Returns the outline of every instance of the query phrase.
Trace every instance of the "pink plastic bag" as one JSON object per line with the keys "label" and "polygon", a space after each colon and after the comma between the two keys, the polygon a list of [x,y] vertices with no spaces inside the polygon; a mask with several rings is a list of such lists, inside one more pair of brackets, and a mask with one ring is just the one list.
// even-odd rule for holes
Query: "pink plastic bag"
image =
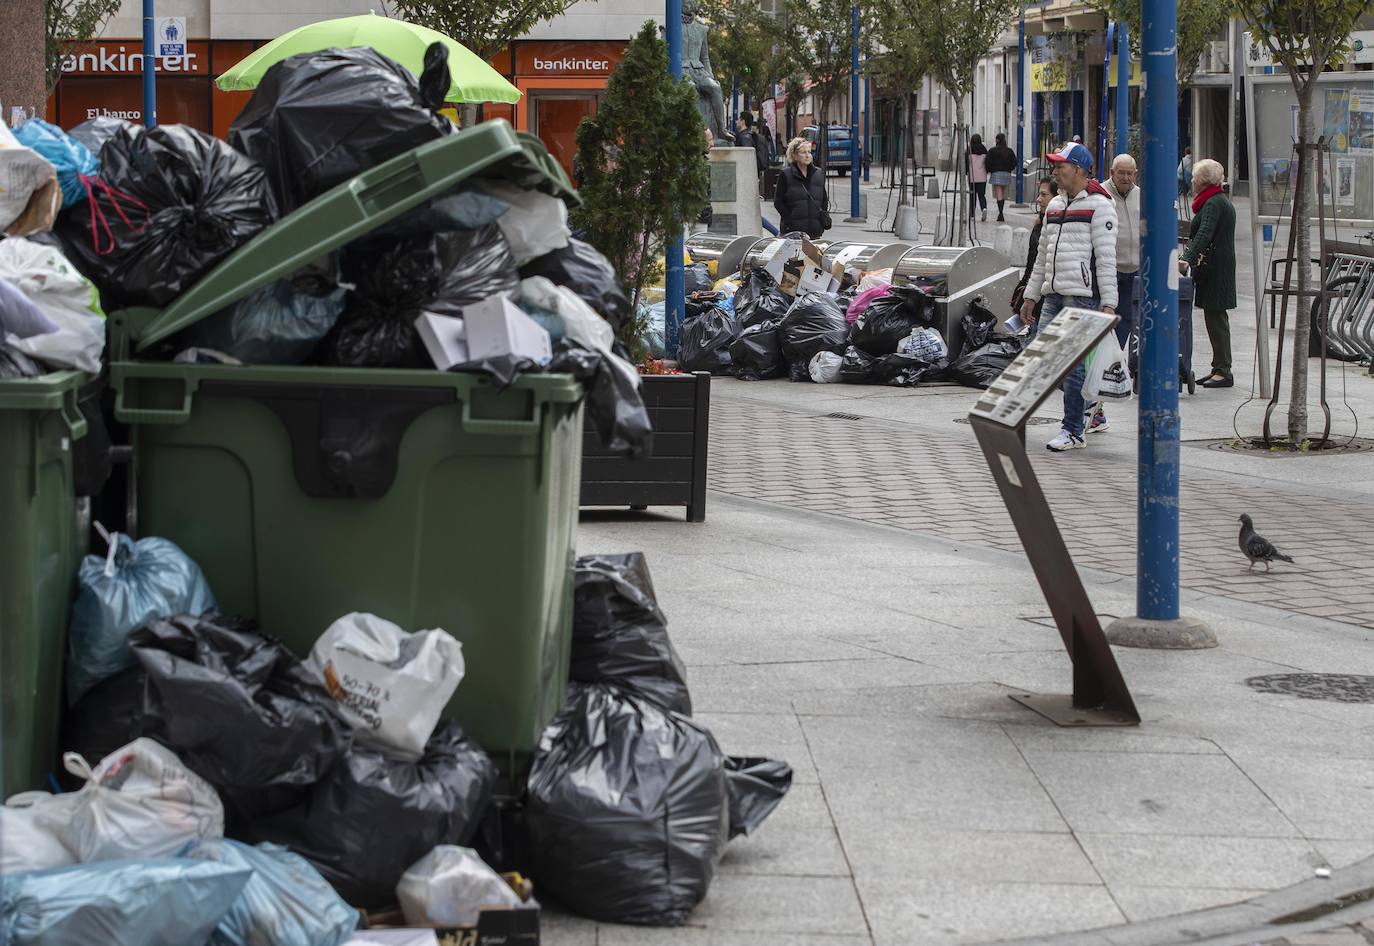
{"label": "pink plastic bag", "polygon": [[888,293],[891,285],[881,285],[866,290],[857,295],[846,312],[846,317],[849,324],[853,325],[874,300]]}

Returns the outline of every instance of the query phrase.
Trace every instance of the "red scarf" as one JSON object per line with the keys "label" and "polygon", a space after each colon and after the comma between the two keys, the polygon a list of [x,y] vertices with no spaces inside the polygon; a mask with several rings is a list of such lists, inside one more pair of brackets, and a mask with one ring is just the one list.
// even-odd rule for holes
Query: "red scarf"
{"label": "red scarf", "polygon": [[1210,186],[1198,194],[1192,201],[1192,212],[1195,214],[1199,212],[1203,206],[1212,196],[1223,193],[1223,187],[1219,184]]}

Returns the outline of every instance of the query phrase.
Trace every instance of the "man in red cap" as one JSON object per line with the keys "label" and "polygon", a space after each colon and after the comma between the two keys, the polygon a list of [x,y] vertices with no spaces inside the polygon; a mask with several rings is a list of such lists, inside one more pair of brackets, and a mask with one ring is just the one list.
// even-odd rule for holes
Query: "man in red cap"
{"label": "man in red cap", "polygon": [[[1076,306],[1114,313],[1118,300],[1116,265],[1116,215],[1114,202],[1108,192],[1092,178],[1093,157],[1083,144],[1070,143],[1046,158],[1054,164],[1054,177],[1060,192],[1046,208],[1035,265],[1025,289],[1021,315],[1034,334],[1066,307]],[[1046,447],[1057,452],[1084,447],[1085,405],[1082,394],[1086,370],[1081,362],[1064,381],[1064,419],[1060,433]],[[1043,303],[1037,324],[1034,304],[1043,297]]]}

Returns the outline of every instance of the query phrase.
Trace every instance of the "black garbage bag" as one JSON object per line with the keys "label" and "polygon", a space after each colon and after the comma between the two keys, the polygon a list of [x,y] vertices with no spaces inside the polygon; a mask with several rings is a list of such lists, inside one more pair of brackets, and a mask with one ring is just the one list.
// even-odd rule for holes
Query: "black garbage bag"
{"label": "black garbage bag", "polygon": [[987,388],[1015,359],[1022,352],[1022,344],[1018,337],[1006,335],[994,335],[989,342],[978,348],[964,353],[949,366],[948,377],[952,380],[964,385],[976,388]]}
{"label": "black garbage bag", "polygon": [[876,381],[874,374],[876,359],[854,345],[850,345],[845,349],[840,369],[840,381],[847,383],[872,383]]}
{"label": "black garbage bag", "polygon": [[418,761],[398,760],[356,745],[310,789],[302,804],[270,816],[257,818],[235,833],[250,843],[270,842],[284,845],[309,860],[344,899],[356,907],[370,909],[394,904],[397,881],[412,864],[439,844],[469,845],[489,809],[498,771],[483,751],[452,721],[440,721]]}
{"label": "black garbage bag", "polygon": [[786,762],[759,757],[727,757],[725,761],[729,806],[729,838],[750,834],[770,815],[790,789],[793,778],[793,770]]}
{"label": "black garbage bag", "polygon": [[736,318],[742,329],[768,321],[781,322],[794,301],[780,290],[772,277],[765,269],[755,268],[746,275],[733,299],[733,307]]}
{"label": "black garbage bag", "polygon": [[872,380],[879,383],[895,386],[914,386],[920,383],[941,380],[945,375],[949,367],[948,358],[942,358],[932,361],[900,353],[894,353],[875,360],[872,372]]}
{"label": "black garbage bag", "polygon": [[868,354],[878,357],[896,352],[902,340],[909,336],[913,328],[932,326],[936,315],[933,299],[918,287],[892,286],[887,293],[873,300],[854,325],[849,339],[850,343]]}
{"label": "black garbage bag", "polygon": [[25,354],[0,342],[0,380],[7,380],[23,378],[35,378],[45,373],[44,369]]}
{"label": "black garbage bag", "polygon": [[686,682],[686,668],[668,637],[667,620],[658,604],[646,558],[641,552],[618,555],[597,555],[578,558],[575,568],[572,653],[570,679],[581,683],[610,683],[675,712],[690,716],[692,709]]}
{"label": "black garbage bag", "polygon": [[799,361],[788,362],[788,377],[790,382],[812,382],[813,380],[810,373],[808,361]]}
{"label": "black garbage bag", "polygon": [[122,130],[128,129],[136,133],[141,127],[127,120],[108,116],[100,116],[81,123],[67,132],[70,137],[86,147],[88,151],[98,159],[104,144]]}
{"label": "black garbage bag", "polygon": [[622,359],[607,357],[600,352],[590,350],[565,337],[555,346],[552,360],[547,369],[551,373],[570,373],[586,387],[586,407],[605,449],[618,455],[633,458],[647,457],[652,453],[653,429],[643,399],[638,376],[633,367]]}
{"label": "black garbage bag", "polygon": [[777,321],[770,320],[747,327],[730,345],[730,355],[735,373],[739,379],[751,381],[782,377],[787,373],[787,365],[782,355],[778,325]]}
{"label": "black garbage bag", "polygon": [[[64,711],[61,726],[61,748],[65,751],[75,752],[88,760],[102,759],[145,734],[142,711],[146,675],[140,667],[133,667],[100,681]],[[85,781],[62,771],[59,776],[69,790],[78,790]]]}
{"label": "black garbage bag", "polygon": [[728,374],[732,367],[730,347],[741,331],[737,321],[733,315],[720,307],[712,305],[699,314],[691,315],[685,318],[680,329],[678,362],[684,371],[707,371],[713,374]]}
{"label": "black garbage bag", "polygon": [[510,246],[495,223],[475,230],[445,231],[407,237],[366,238],[348,245],[343,255],[343,280],[355,286],[348,296],[344,313],[320,345],[318,357],[325,364],[352,367],[428,368],[433,366],[413,323],[421,312],[460,317],[465,306],[514,289],[519,280]]}
{"label": "black garbage bag", "polygon": [[148,131],[135,125],[118,131],[101,150],[101,168],[89,200],[63,211],[55,228],[68,259],[99,288],[105,309],[139,305],[164,307],[188,289],[219,262],[275,220],[275,211],[263,167],[214,137],[185,125],[160,125]]}
{"label": "black garbage bag", "polygon": [[730,821],[724,757],[710,733],[686,717],[664,711],[652,702],[605,685],[573,684],[569,703],[544,732],[532,762],[524,818],[529,837],[535,883],[577,912],[600,921],[647,925],[681,925],[706,893],[727,840]]}
{"label": "black garbage bag", "polygon": [[573,238],[568,246],[551,252],[528,263],[519,270],[520,277],[545,276],[555,284],[569,289],[586,302],[619,332],[635,313],[612,265],[601,252],[585,242]]}
{"label": "black garbage bag", "polygon": [[79,390],[77,405],[87,426],[87,435],[72,443],[72,459],[74,491],[77,496],[91,497],[100,495],[113,471],[112,443],[102,407],[102,399],[108,382],[102,377],[97,377]]}
{"label": "black garbage bag", "polygon": [[198,322],[185,333],[185,346],[218,351],[249,365],[262,364],[294,365],[305,362],[337,322],[346,305],[346,290],[339,285],[332,256],[318,265],[305,268],[290,277],[268,284],[228,307]]}
{"label": "black garbage bag", "polygon": [[969,309],[961,319],[962,340],[960,355],[985,346],[993,338],[998,322],[997,316],[975,299],[970,305]]}
{"label": "black garbage bag", "polygon": [[713,288],[713,283],[709,269],[705,263],[695,263],[684,267],[684,294],[689,297],[695,292],[710,292]]}
{"label": "black garbage bag", "polygon": [[793,362],[807,362],[820,351],[844,352],[850,329],[844,310],[833,296],[822,293],[811,292],[799,297],[780,323],[781,350],[785,358]]}
{"label": "black garbage bag", "polygon": [[221,791],[231,816],[255,814],[297,802],[303,789],[314,784],[342,759],[352,744],[352,729],[336,714],[335,701],[282,643],[254,632],[254,624],[211,613],[201,617],[181,616],[168,620],[154,620],[129,634],[128,643],[147,676],[142,712],[145,732],[174,750],[189,767]]}
{"label": "black garbage bag", "polygon": [[442,77],[444,92],[448,84],[447,48],[435,43],[426,54],[424,74],[419,82],[406,68],[368,47],[336,48],[296,55],[269,67],[240,116],[230,125],[229,144],[263,164],[283,213],[290,211],[373,166],[451,132],[453,125],[435,111],[442,106],[443,92],[436,97],[432,89]]}

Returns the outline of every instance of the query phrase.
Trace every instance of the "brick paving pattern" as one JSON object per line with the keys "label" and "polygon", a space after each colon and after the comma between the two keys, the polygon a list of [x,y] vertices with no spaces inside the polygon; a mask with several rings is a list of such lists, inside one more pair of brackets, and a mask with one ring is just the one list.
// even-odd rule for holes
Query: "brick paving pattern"
{"label": "brick paving pattern", "polygon": [[[1021,547],[970,427],[951,424],[949,432],[907,426],[878,419],[843,420],[736,398],[712,398],[710,486],[725,493],[921,532],[973,546],[1017,552]],[[1188,468],[1181,487],[1181,581],[1189,589],[1374,628],[1374,536],[1367,527],[1374,503],[1319,497],[1266,485],[1238,485],[1236,477]],[[1031,427],[1029,446],[1038,477],[1078,565],[1130,577],[1135,574],[1135,468],[1090,450],[1054,457],[1040,448],[1053,428]],[[1268,575],[1258,566],[1252,575],[1237,547],[1238,515],[1250,511],[1259,530],[1299,560],[1296,565],[1278,564]]]}

